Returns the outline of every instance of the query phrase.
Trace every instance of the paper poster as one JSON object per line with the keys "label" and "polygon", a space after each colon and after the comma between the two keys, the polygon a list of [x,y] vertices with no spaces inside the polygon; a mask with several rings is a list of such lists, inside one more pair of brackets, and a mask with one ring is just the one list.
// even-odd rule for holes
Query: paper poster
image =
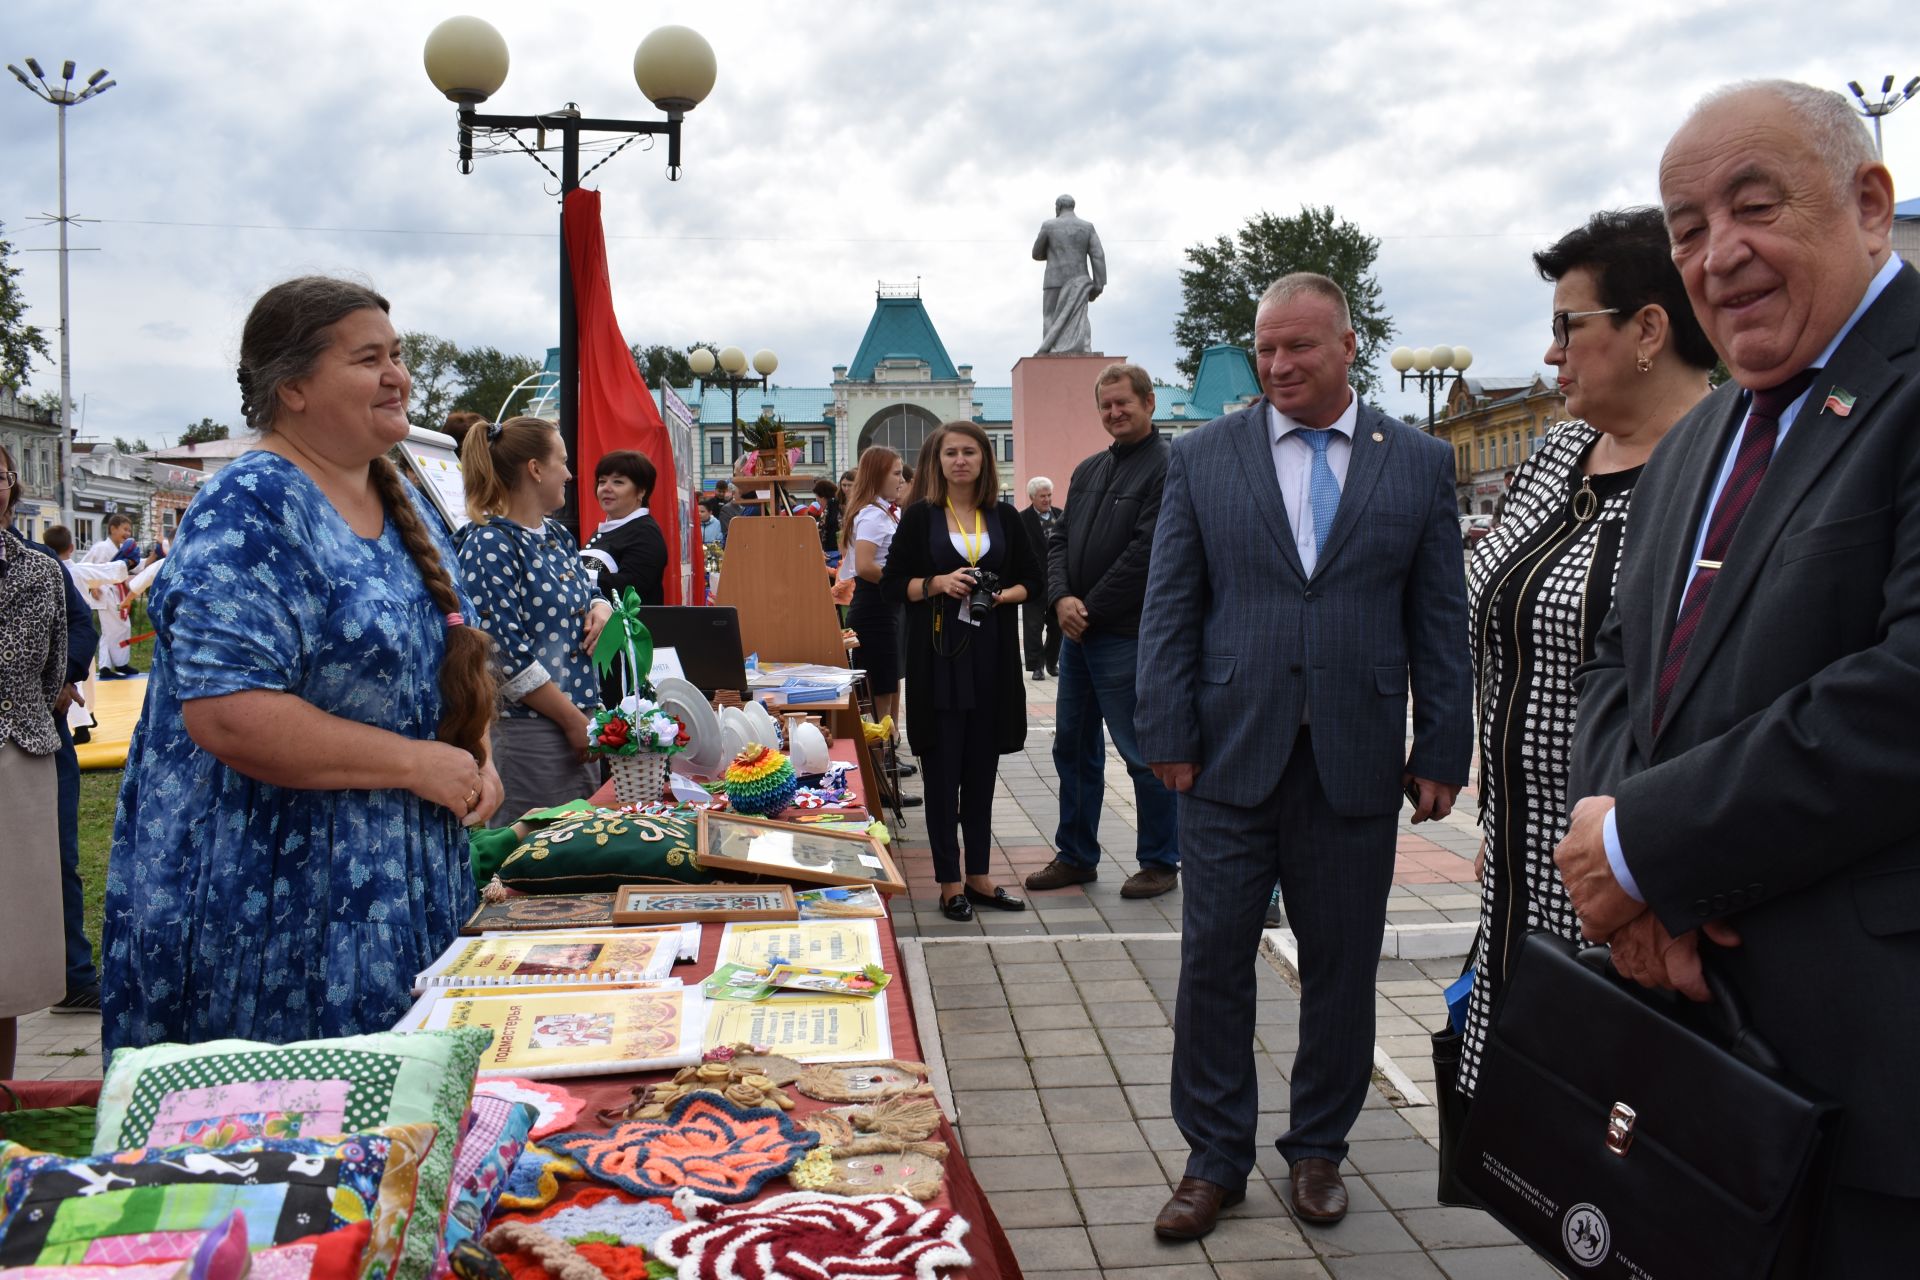
{"label": "paper poster", "polygon": [[599,932],[563,931],[544,933],[531,932],[458,941],[416,980],[416,987],[587,984],[666,977],[677,957],[679,934],[632,930]]}
{"label": "paper poster", "polygon": [[467,524],[464,484],[460,463],[456,455],[443,447],[410,439],[403,447],[408,460],[412,462],[417,474],[430,488],[440,507],[456,529]]}
{"label": "paper poster", "polygon": [[494,1033],[494,1041],[482,1055],[479,1074],[546,1078],[654,1070],[692,1065],[700,1060],[707,1001],[683,989],[630,991],[583,991],[546,994],[495,993],[474,997],[451,998],[438,992],[424,1020],[425,1029],[485,1027]]}
{"label": "paper poster", "polygon": [[722,937],[717,964],[734,963],[754,968],[766,968],[774,958],[799,965],[832,969],[857,969],[882,964],[877,925],[865,918],[792,922],[753,923],[729,922]]}
{"label": "paper poster", "polygon": [[758,1003],[716,1002],[707,1011],[705,1047],[739,1043],[771,1046],[771,1051],[804,1062],[858,1061],[894,1058],[885,1000],[838,997],[807,997]]}
{"label": "paper poster", "polygon": [[[501,988],[456,986],[448,988],[429,988],[391,1029],[398,1031],[410,1031],[424,1029],[427,1018],[444,1001],[501,996]],[[585,990],[615,992],[682,989],[683,983],[679,977],[627,982],[590,987]],[[567,985],[513,987],[514,996],[579,992],[583,988]]]}

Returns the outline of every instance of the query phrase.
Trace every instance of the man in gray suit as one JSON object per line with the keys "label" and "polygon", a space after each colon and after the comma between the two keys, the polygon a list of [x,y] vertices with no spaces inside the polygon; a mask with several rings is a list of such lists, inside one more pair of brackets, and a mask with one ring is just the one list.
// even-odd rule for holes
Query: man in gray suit
{"label": "man in gray suit", "polygon": [[1920,276],[1891,253],[1893,182],[1860,121],[1837,92],[1767,80],[1710,94],[1668,143],[1659,181],[1674,258],[1698,316],[1733,377],[1677,424],[1653,454],[1635,490],[1613,608],[1579,681],[1579,717],[1568,796],[1577,802],[1556,858],[1588,938],[1610,941],[1615,966],[1638,981],[1704,998],[1703,961],[1729,982],[1790,1072],[1845,1107],[1816,1272],[1823,1277],[1914,1275],[1920,1253],[1920,1103],[1909,1078],[1920,1047],[1912,994],[1920,985],[1920,734]]}
{"label": "man in gray suit", "polygon": [[[1163,1239],[1195,1239],[1211,1230],[1220,1210],[1240,1200],[1255,1159],[1254,987],[1252,976],[1267,896],[1277,877],[1299,946],[1302,1005],[1287,1132],[1275,1144],[1291,1165],[1290,1203],[1304,1221],[1337,1223],[1348,1204],[1338,1167],[1371,1080],[1375,983],[1403,789],[1414,797],[1414,822],[1446,816],[1467,776],[1471,731],[1467,606],[1457,530],[1452,453],[1446,445],[1359,403],[1347,379],[1357,346],[1344,294],[1328,277],[1300,272],[1274,282],[1257,308],[1254,355],[1265,398],[1175,441],[1171,450],[1140,636],[1136,735],[1156,774],[1179,795],[1179,833],[1185,889],[1172,1092],[1173,1115],[1191,1149],[1185,1176],[1154,1224]],[[1415,717],[1412,751],[1404,745],[1409,688]]]}
{"label": "man in gray suit", "polygon": [[1090,326],[1087,313],[1088,304],[1103,292],[1107,279],[1103,248],[1093,224],[1074,215],[1074,197],[1064,194],[1056,200],[1056,215],[1042,224],[1032,252],[1033,259],[1047,263],[1043,283],[1043,338],[1035,354],[1086,352],[1091,350]]}

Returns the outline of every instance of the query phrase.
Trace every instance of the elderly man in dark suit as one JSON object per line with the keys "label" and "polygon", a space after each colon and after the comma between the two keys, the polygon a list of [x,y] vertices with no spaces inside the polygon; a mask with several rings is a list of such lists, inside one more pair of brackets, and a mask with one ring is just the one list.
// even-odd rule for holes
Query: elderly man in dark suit
{"label": "elderly man in dark suit", "polygon": [[[1061,634],[1059,622],[1050,603],[1043,598],[1022,604],[1023,660],[1033,680],[1040,681],[1047,674],[1057,674]],[[1064,516],[1064,511],[1053,504],[1054,485],[1048,476],[1034,476],[1027,484],[1028,506],[1018,513],[1025,527],[1030,546],[1038,548],[1043,556],[1050,543],[1054,523]]]}
{"label": "elderly man in dark suit", "polygon": [[1920,810],[1911,798],[1920,755],[1920,277],[1890,253],[1893,181],[1841,95],[1785,81],[1738,84],[1706,98],[1667,145],[1659,181],[1674,256],[1697,314],[1733,376],[1662,441],[1636,488],[1612,612],[1579,683],[1580,712],[1569,798],[1578,800],[1556,858],[1588,937],[1611,940],[1615,965],[1634,979],[1704,998],[1703,961],[1725,975],[1790,1070],[1846,1107],[1819,1274],[1848,1277],[1911,1275],[1920,1267],[1920,1107],[1909,1078],[1920,1044],[1912,993],[1920,983]]}
{"label": "elderly man in dark suit", "polygon": [[[1163,1239],[1198,1239],[1243,1192],[1255,1159],[1254,988],[1250,978],[1269,890],[1278,879],[1299,946],[1302,1007],[1288,1130],[1275,1144],[1291,1165],[1290,1203],[1304,1221],[1338,1222],[1348,1203],[1338,1167],[1371,1080],[1375,985],[1403,788],[1414,796],[1414,821],[1445,817],[1468,773],[1471,703],[1466,596],[1456,521],[1452,453],[1446,445],[1359,403],[1347,379],[1357,348],[1345,297],[1333,280],[1303,272],[1274,282],[1256,310],[1256,365],[1266,397],[1177,440],[1171,450],[1139,644],[1137,736],[1157,775],[1178,793],[1185,889],[1172,1092],[1173,1115],[1191,1149],[1185,1175],[1154,1224]],[[1404,736],[1411,688],[1415,731],[1410,754]]]}

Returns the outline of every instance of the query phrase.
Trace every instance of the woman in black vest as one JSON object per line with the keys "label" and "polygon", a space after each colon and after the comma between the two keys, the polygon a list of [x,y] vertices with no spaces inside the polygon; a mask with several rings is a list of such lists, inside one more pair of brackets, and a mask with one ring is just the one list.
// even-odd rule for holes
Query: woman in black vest
{"label": "woman in black vest", "polygon": [[[907,728],[912,745],[924,772],[927,826],[945,916],[958,921],[971,920],[975,905],[1022,911],[1026,904],[995,885],[990,875],[991,814],[999,756],[1021,750],[1026,733],[1026,695],[1019,654],[1016,606],[1039,588],[1040,565],[1011,506],[998,502],[998,476],[988,438],[972,421],[955,421],[937,428],[922,448],[915,481],[880,582],[886,599],[907,604],[903,652],[907,690]],[[962,879],[962,833],[966,873]]]}

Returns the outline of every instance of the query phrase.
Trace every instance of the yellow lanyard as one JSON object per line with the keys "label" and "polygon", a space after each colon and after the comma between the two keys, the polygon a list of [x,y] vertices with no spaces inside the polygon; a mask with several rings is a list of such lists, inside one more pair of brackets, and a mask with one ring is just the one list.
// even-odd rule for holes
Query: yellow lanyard
{"label": "yellow lanyard", "polygon": [[[959,535],[962,540],[965,558],[969,564],[977,564],[984,547],[979,551],[975,550],[976,537],[980,543],[984,544],[984,537],[980,512],[977,507],[974,512],[974,538],[970,538],[964,528],[959,528]],[[947,511],[953,515],[956,527],[961,525],[957,514],[948,498],[946,502]]]}

